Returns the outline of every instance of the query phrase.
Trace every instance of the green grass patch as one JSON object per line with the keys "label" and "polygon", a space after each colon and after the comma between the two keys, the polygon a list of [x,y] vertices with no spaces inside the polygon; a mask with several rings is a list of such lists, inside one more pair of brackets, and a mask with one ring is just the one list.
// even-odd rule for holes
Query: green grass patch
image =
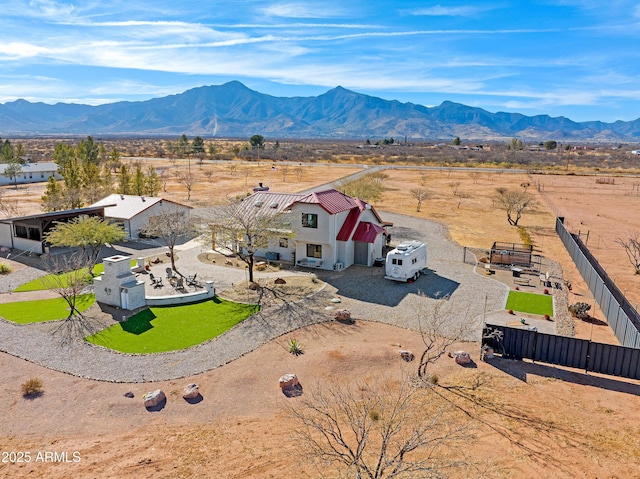
{"label": "green grass patch", "polygon": [[[51,283],[49,279],[54,274],[50,274],[23,284],[15,289],[14,292],[22,292],[46,290],[51,289],[47,286]],[[104,267],[103,263],[99,263],[94,266],[93,277],[97,277],[104,271]],[[76,273],[68,273],[62,280],[62,286],[68,286],[69,281],[65,278],[73,278]],[[131,260],[131,267],[136,264],[137,260]],[[91,280],[87,273],[87,283],[90,284]]]}
{"label": "green grass patch", "polygon": [[[0,304],[0,316],[10,321],[20,324],[66,319],[69,314],[69,310],[67,302],[62,298],[49,299],[8,303]],[[95,301],[95,295],[91,294],[78,295],[76,305],[78,310],[84,311],[91,307]]]}
{"label": "green grass patch", "polygon": [[85,338],[88,342],[125,353],[157,353],[185,349],[219,336],[258,311],[258,306],[232,302],[218,298],[186,305],[159,307],[153,307],[138,313],[127,320]]}
{"label": "green grass patch", "polygon": [[549,314],[548,315],[553,317],[553,300],[551,295],[538,294],[516,291],[510,291],[507,301],[505,309],[526,313],[541,315]]}

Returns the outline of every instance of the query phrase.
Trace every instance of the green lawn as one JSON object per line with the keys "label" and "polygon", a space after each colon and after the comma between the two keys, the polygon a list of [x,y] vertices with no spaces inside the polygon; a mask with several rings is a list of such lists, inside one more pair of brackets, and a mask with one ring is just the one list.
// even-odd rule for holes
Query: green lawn
{"label": "green lawn", "polygon": [[[46,290],[51,289],[47,286],[51,283],[46,279],[54,275],[47,275],[42,277],[23,284],[14,290],[14,292],[20,292],[35,291]],[[94,270],[93,276],[95,277],[100,275],[104,271],[104,267],[103,263],[99,263],[95,265]],[[132,266],[136,264],[137,260],[131,260],[131,264]],[[89,278],[87,278],[87,282],[90,283]],[[66,282],[62,283],[66,286]]]}
{"label": "green lawn", "polygon": [[[10,321],[20,324],[65,319],[68,317],[69,310],[66,301],[62,298],[17,302],[0,304],[0,316]],[[95,301],[95,296],[92,294],[86,294],[77,296],[77,309],[82,312],[88,309]]]}
{"label": "green lawn", "polygon": [[138,313],[123,323],[116,324],[85,339],[89,342],[125,353],[154,353],[185,349],[204,342],[220,335],[258,311],[258,306],[232,302],[217,298],[201,302],[185,305],[161,307],[153,307]]}
{"label": "green lawn", "polygon": [[553,301],[551,295],[538,294],[516,291],[510,291],[507,301],[505,309],[520,312],[541,315],[549,314],[549,316],[553,316]]}

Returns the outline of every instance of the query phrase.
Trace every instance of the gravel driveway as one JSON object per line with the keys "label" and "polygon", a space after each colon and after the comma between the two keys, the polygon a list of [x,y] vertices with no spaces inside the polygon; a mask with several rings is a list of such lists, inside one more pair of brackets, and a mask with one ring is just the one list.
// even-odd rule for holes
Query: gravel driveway
{"label": "gravel driveway", "polygon": [[[474,267],[462,262],[462,248],[447,239],[443,227],[439,224],[403,215],[383,213],[384,219],[395,222],[392,231],[394,244],[406,239],[416,239],[426,242],[429,248],[428,273],[411,284],[384,280],[384,268],[353,266],[341,272],[312,271],[329,284],[325,289],[306,302],[294,316],[268,310],[245,321],[218,338],[185,351],[147,355],[126,355],[78,341],[64,347],[41,325],[19,325],[0,319],[0,350],[43,366],[78,376],[113,382],[139,382],[175,379],[200,373],[223,365],[292,330],[330,319],[332,314],[324,309],[337,294],[343,300],[339,307],[349,309],[354,317],[415,329],[419,328],[417,307],[428,314],[439,308],[451,324],[463,321],[470,325],[468,339],[479,340],[483,317],[488,313],[503,309],[508,291],[508,286],[474,272]],[[233,282],[244,280],[244,272],[219,266],[204,265],[196,259],[202,248],[197,245],[185,245],[179,256],[181,269],[190,274],[197,271],[199,278],[213,279],[219,292]],[[158,275],[164,269],[158,264]],[[28,277],[26,272],[20,276]]]}

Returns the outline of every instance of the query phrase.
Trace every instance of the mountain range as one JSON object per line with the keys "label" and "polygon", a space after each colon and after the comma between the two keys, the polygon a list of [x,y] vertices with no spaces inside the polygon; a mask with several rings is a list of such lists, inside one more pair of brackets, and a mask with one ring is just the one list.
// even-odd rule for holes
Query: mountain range
{"label": "mountain range", "polygon": [[516,137],[528,141],[554,140],[559,141],[640,141],[640,120],[606,123],[598,121],[576,122],[564,117],[534,116],[503,112],[491,113],[485,110],[447,101],[438,106],[430,107],[373,97],[337,87],[315,97],[277,97],[254,91],[236,80],[222,85],[193,88],[183,93],[139,102],[118,102],[96,106],[60,103],[54,105],[17,100],[0,105],[0,136],[90,135],[145,136],[199,135],[205,137],[248,137],[257,133],[269,138],[313,138],[358,139],[370,138],[449,139],[457,136],[464,139],[497,140]]}

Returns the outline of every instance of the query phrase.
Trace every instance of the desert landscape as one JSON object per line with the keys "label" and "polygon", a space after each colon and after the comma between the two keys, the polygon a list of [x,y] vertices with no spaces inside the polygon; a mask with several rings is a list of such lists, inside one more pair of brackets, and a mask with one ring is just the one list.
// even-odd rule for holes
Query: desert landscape
{"label": "desert landscape", "polygon": [[[376,317],[358,317],[353,325],[331,322],[297,330],[267,344],[230,363],[197,376],[148,384],[105,383],[63,374],[2,353],[0,367],[3,372],[0,405],[5,413],[0,431],[0,451],[68,452],[69,461],[56,462],[0,463],[0,473],[6,477],[183,477],[278,478],[293,474],[302,477],[337,477],[337,472],[303,455],[295,438],[296,424],[287,410],[319,390],[346,381],[372,388],[399,384],[415,374],[415,363],[406,363],[397,356],[399,348],[421,352],[422,338],[417,332],[376,322]],[[436,407],[443,407],[447,422],[468,425],[468,441],[448,454],[465,457],[464,464],[449,472],[451,477],[568,477],[640,477],[640,421],[635,413],[640,405],[640,382],[497,358],[491,362],[481,362],[479,343],[456,344],[455,349],[469,350],[476,368],[462,368],[446,355],[438,360],[432,372],[440,378],[437,384],[420,392]],[[550,171],[517,172],[455,169],[449,166],[433,169],[410,167],[382,169],[385,190],[374,206],[381,212],[399,213],[442,223],[453,241],[474,250],[488,250],[494,241],[522,243],[526,234],[536,252],[561,264],[565,279],[572,283],[569,301],[590,301],[588,291],[554,231],[555,216],[564,216],[571,231],[589,234],[588,246],[632,303],[640,302],[639,275],[635,275],[616,239],[640,228],[639,177],[612,172],[568,175]],[[174,174],[167,179],[160,196],[198,207],[224,200],[227,195],[244,195],[260,181],[274,191],[298,192],[369,168],[344,162],[340,164],[227,161],[145,160],[161,171],[191,168],[198,178],[190,198]],[[535,209],[523,215],[519,229],[508,224],[505,213],[493,204],[497,187],[525,189],[535,197]],[[4,188],[4,197],[18,200],[21,214],[37,212],[43,185]],[[605,323],[575,321],[576,336],[616,344],[616,338]],[[286,372],[296,372],[305,391],[301,398],[288,398],[279,390],[277,378]],[[140,401],[143,394],[161,387],[168,395],[167,407],[157,412],[147,412]],[[42,380],[44,392],[39,398],[23,399],[19,385],[32,376]],[[180,397],[183,385],[194,382],[201,386],[203,402],[190,405]],[[294,336],[304,347],[304,354],[295,357],[286,350],[286,342]],[[422,187],[429,192],[419,212],[411,190]],[[591,314],[597,319],[604,319],[595,304]],[[609,177],[612,183],[596,182]]]}

